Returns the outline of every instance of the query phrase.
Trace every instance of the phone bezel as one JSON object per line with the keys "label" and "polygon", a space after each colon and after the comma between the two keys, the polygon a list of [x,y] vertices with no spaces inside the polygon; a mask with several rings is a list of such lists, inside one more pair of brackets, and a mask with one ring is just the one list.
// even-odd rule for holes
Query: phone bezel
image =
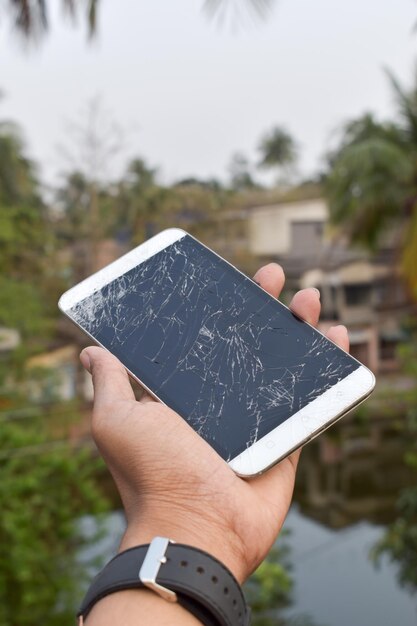
{"label": "phone bezel", "polygon": [[[365,399],[372,391],[375,385],[375,378],[372,372],[353,357],[348,355],[359,364],[358,368],[285,421],[228,462],[230,466],[238,475],[248,478],[262,473],[322,432]],[[97,344],[106,349],[99,341],[81,326],[68,314],[68,310],[85,298],[90,296],[106,284],[119,277],[185,236],[193,236],[181,229],[171,228],[161,232],[73,287],[63,294],[58,303],[60,310]],[[166,405],[156,394],[125,366],[130,376],[149,392],[157,400]],[[215,252],[205,246],[209,250],[244,276],[242,272]],[[271,299],[290,311],[285,305],[271,296]],[[262,289],[258,284],[253,283],[255,288]]]}

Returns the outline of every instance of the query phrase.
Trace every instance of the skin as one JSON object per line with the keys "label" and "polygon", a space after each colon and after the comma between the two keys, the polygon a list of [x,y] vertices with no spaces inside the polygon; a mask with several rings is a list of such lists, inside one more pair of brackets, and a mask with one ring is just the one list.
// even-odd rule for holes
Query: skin
{"label": "skin", "polygon": [[[294,453],[264,474],[249,481],[240,479],[206,442],[175,412],[146,395],[136,402],[126,370],[116,357],[99,347],[88,347],[80,354],[81,362],[92,375],[94,390],[92,435],[116,483],[126,512],[127,528],[119,550],[150,542],[155,535],[164,536],[205,550],[223,562],[242,584],[266,556],[280,531],[290,506],[300,451]],[[125,625],[191,625],[200,623],[176,604],[168,603],[152,592],[143,590],[114,593],[97,603],[88,617],[88,626]],[[290,305],[292,311],[313,325],[317,325],[320,312],[320,293],[314,289],[304,289],[295,295]],[[282,268],[276,264],[269,264],[258,270],[254,279],[275,298],[279,296],[285,280]],[[349,346],[345,326],[335,326],[328,331],[327,337],[348,352]]]}

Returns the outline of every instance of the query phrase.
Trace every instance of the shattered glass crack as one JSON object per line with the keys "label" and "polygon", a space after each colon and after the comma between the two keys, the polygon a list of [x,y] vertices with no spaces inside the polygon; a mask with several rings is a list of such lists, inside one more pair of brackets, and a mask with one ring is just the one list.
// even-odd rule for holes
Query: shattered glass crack
{"label": "shattered glass crack", "polygon": [[113,353],[160,399],[175,410],[228,461],[357,368],[359,364],[313,329],[299,320],[246,277],[187,234],[181,239],[97,291],[69,310],[69,316]]}

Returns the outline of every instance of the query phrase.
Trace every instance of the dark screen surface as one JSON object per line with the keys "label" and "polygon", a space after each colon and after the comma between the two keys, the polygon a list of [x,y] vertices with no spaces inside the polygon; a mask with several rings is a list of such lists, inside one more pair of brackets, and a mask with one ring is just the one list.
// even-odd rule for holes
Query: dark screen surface
{"label": "dark screen surface", "polygon": [[120,359],[124,365],[164,402],[179,413],[226,461],[233,458],[360,366],[356,361],[299,319],[250,280],[190,236],[187,235],[77,304],[67,314]]}

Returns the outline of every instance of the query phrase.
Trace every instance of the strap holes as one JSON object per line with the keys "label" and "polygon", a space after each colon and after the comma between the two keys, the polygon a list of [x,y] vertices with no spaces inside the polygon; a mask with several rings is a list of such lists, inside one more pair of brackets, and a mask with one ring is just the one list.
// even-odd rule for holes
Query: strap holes
{"label": "strap holes", "polygon": [[204,568],[200,566],[198,567],[197,568],[197,572],[200,574],[204,574]]}
{"label": "strap holes", "polygon": [[218,578],[216,576],[212,576],[212,578],[211,579],[214,584],[216,584],[218,582]]}
{"label": "strap holes", "polygon": [[238,600],[234,599],[232,605],[233,603],[233,607],[236,607],[237,605],[237,601]]}
{"label": "strap holes", "polygon": [[223,591],[226,596],[229,592],[229,591],[228,587],[224,587]]}
{"label": "strap holes", "polygon": [[186,567],[188,564],[188,562],[184,560],[183,559],[180,563],[181,567]]}

